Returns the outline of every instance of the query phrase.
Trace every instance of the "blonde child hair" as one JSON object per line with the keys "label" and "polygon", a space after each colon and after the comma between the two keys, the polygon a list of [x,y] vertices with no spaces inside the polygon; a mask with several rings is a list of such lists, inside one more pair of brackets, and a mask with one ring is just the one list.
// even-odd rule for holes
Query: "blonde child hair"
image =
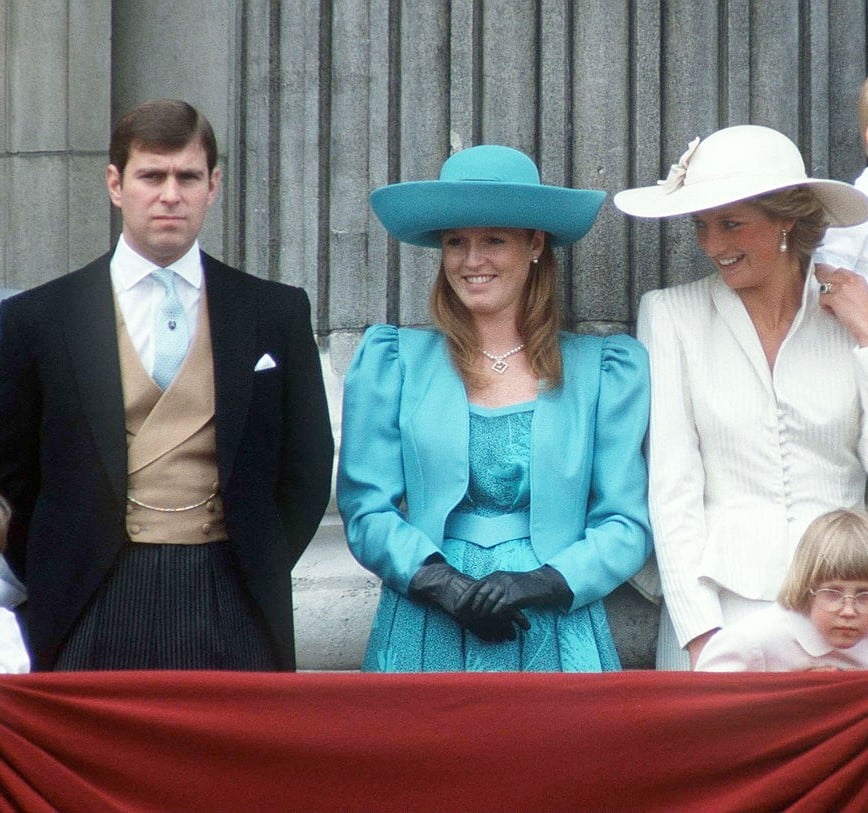
{"label": "blonde child hair", "polygon": [[812,600],[810,590],[825,582],[839,580],[868,580],[868,516],[865,512],[849,509],[839,509],[821,515],[810,523],[797,546],[793,559],[778,596],[778,602],[787,609],[809,614]]}

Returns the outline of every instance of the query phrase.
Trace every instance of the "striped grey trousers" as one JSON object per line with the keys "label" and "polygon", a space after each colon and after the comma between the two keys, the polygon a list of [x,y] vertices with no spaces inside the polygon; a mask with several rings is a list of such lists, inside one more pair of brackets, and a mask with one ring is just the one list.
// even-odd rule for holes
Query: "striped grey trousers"
{"label": "striped grey trousers", "polygon": [[260,612],[242,587],[230,542],[213,542],[199,545],[130,543],[122,552],[109,575],[86,608],[62,648],[54,668],[59,671],[80,670],[227,670],[274,671],[278,665]]}

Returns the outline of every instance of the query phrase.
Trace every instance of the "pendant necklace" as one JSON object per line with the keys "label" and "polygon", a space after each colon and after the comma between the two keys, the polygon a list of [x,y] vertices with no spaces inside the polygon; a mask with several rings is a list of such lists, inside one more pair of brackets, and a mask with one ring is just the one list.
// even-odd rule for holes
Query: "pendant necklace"
{"label": "pendant necklace", "polygon": [[501,375],[507,370],[509,366],[505,359],[523,350],[526,344],[522,343],[506,352],[500,355],[490,353],[482,348],[479,348],[481,353],[487,358],[492,361],[491,370]]}

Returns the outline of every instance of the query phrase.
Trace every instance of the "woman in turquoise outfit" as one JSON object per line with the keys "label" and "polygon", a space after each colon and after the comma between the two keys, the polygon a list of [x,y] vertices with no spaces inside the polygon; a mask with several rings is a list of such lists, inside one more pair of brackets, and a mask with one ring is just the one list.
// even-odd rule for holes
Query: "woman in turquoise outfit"
{"label": "woman in turquoise outfit", "polygon": [[590,228],[603,201],[603,192],[541,185],[537,167],[525,153],[497,145],[482,145],[456,153],[444,163],[439,180],[392,184],[371,193],[372,208],[390,234],[401,241],[441,249],[441,263],[430,299],[434,329],[407,329],[378,324],[367,331],[346,376],[337,498],[352,554],[384,583],[362,669],[379,671],[612,671],[620,667],[601,599],[639,570],[652,550],[646,508],[647,473],[641,446],[648,422],[649,390],[646,354],[637,341],[622,335],[604,338],[560,332],[554,247],[578,241]]}

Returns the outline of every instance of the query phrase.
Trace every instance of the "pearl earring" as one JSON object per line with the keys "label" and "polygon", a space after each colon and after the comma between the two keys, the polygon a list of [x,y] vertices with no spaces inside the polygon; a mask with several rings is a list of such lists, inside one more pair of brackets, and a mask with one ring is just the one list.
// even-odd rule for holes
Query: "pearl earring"
{"label": "pearl earring", "polygon": [[781,241],[779,245],[779,249],[780,253],[786,253],[788,249],[787,236],[787,231],[784,229],[782,229],[781,234]]}

